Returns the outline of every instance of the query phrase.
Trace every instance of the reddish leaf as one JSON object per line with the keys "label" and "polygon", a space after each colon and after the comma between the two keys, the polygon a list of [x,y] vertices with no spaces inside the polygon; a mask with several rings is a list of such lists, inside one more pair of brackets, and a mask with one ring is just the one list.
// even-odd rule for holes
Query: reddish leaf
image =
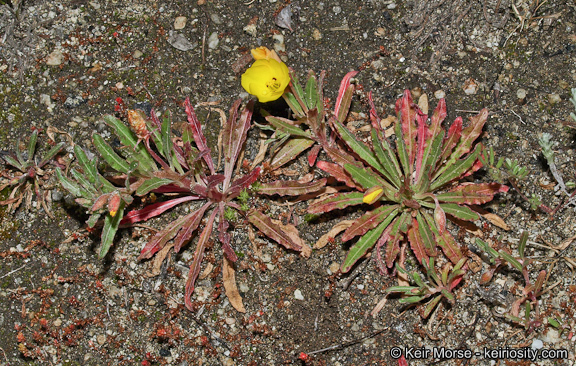
{"label": "reddish leaf", "polygon": [[346,186],[360,190],[361,190],[361,187],[357,185],[345,171],[342,167],[336,164],[331,163],[324,161],[317,161],[317,167],[326,172],[339,181],[346,184]]}
{"label": "reddish leaf", "polygon": [[483,127],[487,119],[488,115],[488,110],[485,108],[480,111],[480,113],[475,116],[470,118],[470,125],[465,129],[462,132],[461,138],[453,154],[456,159],[469,152],[474,141],[479,137],[482,132]]}
{"label": "reddish leaf", "polygon": [[383,222],[387,222],[389,224],[396,215],[399,207],[397,204],[392,206],[381,206],[373,210],[368,212],[356,220],[353,225],[346,230],[342,236],[342,241],[345,242],[356,236],[363,235],[368,231],[374,228]]}
{"label": "reddish leaf", "polygon": [[294,242],[288,235],[275,224],[272,221],[268,216],[257,210],[253,210],[248,213],[248,220],[265,235],[271,239],[277,242],[287,248],[297,251],[301,251],[302,247]]}
{"label": "reddish leaf", "polygon": [[451,154],[454,147],[455,147],[461,136],[462,130],[462,125],[463,121],[461,117],[457,117],[449,129],[445,140],[443,144],[442,152],[440,161],[447,159]]}
{"label": "reddish leaf", "polygon": [[310,167],[314,166],[315,163],[318,155],[321,149],[321,147],[320,145],[316,145],[309,151],[308,156],[308,162]]}
{"label": "reddish leaf", "polygon": [[142,221],[145,221],[153,217],[157,216],[161,214],[167,210],[181,203],[194,200],[198,200],[200,198],[197,196],[186,196],[163,202],[156,203],[145,207],[139,210],[134,210],[129,212],[123,219],[120,223],[120,225],[127,225]]}
{"label": "reddish leaf", "polygon": [[432,115],[431,120],[430,131],[432,136],[436,136],[441,127],[441,123],[443,122],[447,115],[445,99],[441,98],[439,101],[437,106]]}
{"label": "reddish leaf", "polygon": [[496,193],[503,193],[508,191],[508,187],[497,183],[482,183],[478,184],[474,183],[464,183],[446,192],[435,195],[440,202],[449,202],[461,204],[472,204],[479,205],[491,201]]}
{"label": "reddish leaf", "polygon": [[181,248],[186,242],[190,240],[191,236],[198,227],[203,217],[205,212],[212,204],[210,201],[203,206],[199,209],[191,213],[186,216],[186,224],[183,226],[175,240],[174,251],[179,252]]}
{"label": "reddish leaf", "polygon": [[413,102],[411,94],[409,90],[405,90],[402,98],[396,102],[396,114],[400,113],[400,119],[399,123],[401,123],[403,139],[405,144],[409,160],[409,166],[412,167],[415,159],[416,151],[416,144],[417,130],[415,122],[418,108]]}
{"label": "reddish leaf", "polygon": [[238,119],[237,115],[239,106],[242,100],[238,99],[231,108],[228,121],[225,126],[223,132],[223,138],[225,162],[224,173],[226,179],[223,185],[224,191],[228,188],[231,181],[233,171],[246,138],[253,112],[254,101],[250,101]]}
{"label": "reddish leaf", "polygon": [[370,118],[372,127],[380,131],[382,131],[381,120],[377,113],[372,96],[371,90],[368,94],[368,100],[370,108]]}
{"label": "reddish leaf", "polygon": [[[190,127],[191,127],[195,142],[198,148],[201,152],[205,151],[209,151],[206,139],[202,131],[202,127],[195,114],[193,107],[191,106],[189,98],[187,97],[184,104],[187,117]],[[214,165],[211,156],[207,154],[203,156],[211,172],[214,173]]]}
{"label": "reddish leaf", "polygon": [[199,238],[194,257],[193,261],[190,267],[186,284],[185,289],[185,304],[187,308],[193,312],[191,300],[191,296],[194,290],[195,286],[195,282],[197,278],[199,273],[204,251],[209,238],[211,234],[217,210],[213,210],[212,214],[210,216],[206,225]]}
{"label": "reddish leaf", "polygon": [[238,179],[233,182],[228,190],[225,194],[227,195],[229,200],[235,198],[242,190],[247,188],[257,180],[261,169],[257,167],[247,174]]}
{"label": "reddish leaf", "polygon": [[326,177],[319,180],[306,183],[300,183],[296,181],[286,181],[278,180],[273,182],[267,183],[262,184],[258,191],[259,194],[287,196],[286,195],[292,196],[296,196],[319,191],[321,189],[325,186],[326,182]]}
{"label": "reddish leaf", "polygon": [[170,224],[163,230],[155,234],[153,238],[148,242],[142,250],[137,260],[147,259],[151,258],[153,255],[164,247],[168,241],[172,239],[178,232],[186,222],[188,216],[184,216],[174,221]]}
{"label": "reddish leaf", "polygon": [[444,253],[453,264],[458,263],[463,257],[462,253],[458,245],[450,234],[447,230],[442,234],[440,234],[435,224],[434,219],[430,215],[423,211],[423,215],[427,222],[429,227],[431,228],[435,236],[437,243],[442,249]]}
{"label": "reddish leaf", "polygon": [[308,213],[323,213],[331,211],[335,209],[341,209],[345,208],[349,206],[363,204],[363,192],[352,192],[348,193],[337,194],[332,196],[319,202],[315,202],[308,207]]}
{"label": "reddish leaf", "polygon": [[[423,114],[418,111],[417,117],[418,125],[418,129],[417,133],[418,139],[418,150],[416,156],[416,162],[415,175],[413,179],[414,182],[419,182],[421,178],[423,171],[423,163],[426,162],[424,154],[425,150],[427,146],[430,142],[428,138],[428,127],[426,123],[427,116]],[[427,151],[430,152],[429,148]]]}
{"label": "reddish leaf", "polygon": [[112,193],[107,193],[109,194],[104,194],[97,198],[94,202],[94,203],[90,209],[92,212],[99,210],[102,208],[103,208],[104,204],[107,203]]}
{"label": "reddish leaf", "polygon": [[338,96],[335,105],[334,114],[342,123],[341,115],[347,114],[350,105],[353,87],[350,83],[351,78],[353,78],[359,71],[349,71],[342,80],[340,86]]}
{"label": "reddish leaf", "polygon": [[422,265],[423,261],[427,263],[429,260],[423,239],[420,234],[418,221],[414,218],[412,218],[412,226],[408,232],[408,239],[412,250],[418,261],[419,261]]}

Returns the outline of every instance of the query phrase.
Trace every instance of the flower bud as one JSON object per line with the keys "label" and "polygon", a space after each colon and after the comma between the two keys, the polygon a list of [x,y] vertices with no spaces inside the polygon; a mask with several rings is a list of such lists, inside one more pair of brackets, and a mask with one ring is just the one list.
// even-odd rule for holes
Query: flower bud
{"label": "flower bud", "polygon": [[368,204],[372,204],[374,203],[381,198],[384,192],[382,187],[380,186],[374,186],[369,189],[364,193],[363,202]]}

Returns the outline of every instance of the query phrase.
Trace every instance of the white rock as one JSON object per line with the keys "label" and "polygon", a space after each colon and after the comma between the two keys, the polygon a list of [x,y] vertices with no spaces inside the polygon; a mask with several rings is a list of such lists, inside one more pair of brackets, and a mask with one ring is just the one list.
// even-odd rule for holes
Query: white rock
{"label": "white rock", "polygon": [[175,32],[171,30],[169,33],[168,43],[179,50],[183,51],[187,51],[194,48],[196,45],[187,40],[182,34]]}
{"label": "white rock", "polygon": [[538,339],[533,339],[531,347],[534,350],[543,348],[543,344],[542,340]]}
{"label": "white rock", "polygon": [[183,16],[179,16],[175,18],[174,25],[174,29],[177,30],[183,29],[186,26],[187,18]]}
{"label": "white rock", "polygon": [[476,81],[472,78],[470,78],[466,80],[463,86],[463,91],[464,89],[465,94],[470,95],[476,94],[476,93],[478,89],[478,85]]}
{"label": "white rock", "polygon": [[217,32],[214,32],[209,36],[208,41],[208,48],[211,49],[216,49],[219,43],[219,40]]}
{"label": "white rock", "polygon": [[294,295],[297,300],[302,300],[303,302],[304,298],[302,294],[301,291],[302,290],[297,289],[294,291]]}
{"label": "white rock", "polygon": [[56,49],[46,57],[46,64],[50,66],[57,66],[63,63],[64,59],[64,55],[60,49]]}
{"label": "white rock", "polygon": [[434,97],[437,99],[445,98],[445,92],[442,90],[436,90],[438,91],[434,92]]}

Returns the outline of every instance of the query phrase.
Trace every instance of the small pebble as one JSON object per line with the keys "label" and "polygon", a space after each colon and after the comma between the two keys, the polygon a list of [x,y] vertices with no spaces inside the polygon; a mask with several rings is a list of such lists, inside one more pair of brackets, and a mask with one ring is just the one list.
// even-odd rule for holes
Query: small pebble
{"label": "small pebble", "polygon": [[57,49],[51,53],[47,56],[46,60],[46,64],[50,66],[57,66],[63,63],[64,59],[64,56],[61,50]]}
{"label": "small pebble", "polygon": [[105,334],[101,334],[97,336],[97,340],[98,344],[103,345],[106,343],[107,338]]}
{"label": "small pebble", "polygon": [[550,104],[554,105],[560,102],[561,100],[561,99],[560,95],[553,93],[555,94],[550,94],[548,95],[548,99]]}
{"label": "small pebble", "polygon": [[543,348],[543,344],[542,340],[538,339],[533,339],[531,347],[534,350]]}
{"label": "small pebble", "polygon": [[208,48],[211,49],[216,49],[219,43],[218,33],[216,32],[212,32],[208,39]]}
{"label": "small pebble", "polygon": [[132,57],[136,59],[141,57],[143,54],[143,52],[139,50],[135,50],[133,53]]}
{"label": "small pebble", "polygon": [[187,18],[183,16],[179,16],[175,18],[174,25],[174,29],[177,30],[183,29],[186,26]]}
{"label": "small pebble", "polygon": [[464,89],[465,94],[470,95],[476,94],[476,93],[478,89],[478,85],[476,81],[472,78],[470,78],[466,80],[463,86],[463,91]]}
{"label": "small pebble", "polygon": [[445,98],[445,92],[442,90],[436,90],[438,91],[434,92],[434,97],[437,99]]}
{"label": "small pebble", "polygon": [[225,321],[227,325],[231,325],[235,324],[236,320],[237,319],[231,318],[226,318]]}
{"label": "small pebble", "polygon": [[342,10],[340,6],[334,6],[333,9],[332,9],[335,14],[337,14],[341,13]]}
{"label": "small pebble", "polygon": [[304,300],[304,298],[301,292],[301,290],[297,289],[294,291],[294,295],[297,300]]}
{"label": "small pebble", "polygon": [[315,28],[312,33],[312,38],[315,40],[320,40],[322,38],[322,34],[319,30]]}
{"label": "small pebble", "polygon": [[219,15],[214,13],[210,15],[210,18],[212,22],[218,25],[221,25],[222,23],[222,21]]}
{"label": "small pebble", "polygon": [[329,269],[332,273],[336,273],[340,268],[340,264],[336,262],[332,262],[329,267]]}

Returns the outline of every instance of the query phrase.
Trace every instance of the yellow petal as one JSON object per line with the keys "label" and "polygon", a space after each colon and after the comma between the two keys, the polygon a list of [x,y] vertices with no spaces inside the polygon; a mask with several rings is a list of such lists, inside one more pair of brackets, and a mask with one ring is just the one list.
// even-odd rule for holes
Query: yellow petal
{"label": "yellow petal", "polygon": [[109,212],[112,217],[114,217],[116,215],[117,211],[111,211]]}
{"label": "yellow petal", "polygon": [[263,103],[275,100],[280,98],[284,92],[290,81],[289,71],[286,65],[273,59],[257,59],[254,63],[242,76],[241,83],[244,89],[249,93],[258,97],[259,101]]}
{"label": "yellow petal", "polygon": [[372,204],[382,197],[383,193],[383,189],[379,186],[376,186],[371,188],[364,193],[363,202],[368,204]]}

